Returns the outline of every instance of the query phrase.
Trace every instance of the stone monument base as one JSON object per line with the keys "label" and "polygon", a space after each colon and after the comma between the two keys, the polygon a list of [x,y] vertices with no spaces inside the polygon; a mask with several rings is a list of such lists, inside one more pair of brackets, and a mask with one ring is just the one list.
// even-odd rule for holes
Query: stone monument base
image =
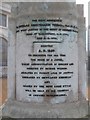
{"label": "stone monument base", "polygon": [[41,104],[42,103],[25,103],[16,101],[8,100],[3,108],[2,113],[3,117],[6,117],[7,116],[11,118],[82,118],[88,115],[88,101],[79,101],[71,103],[55,104],[54,105],[45,103]]}

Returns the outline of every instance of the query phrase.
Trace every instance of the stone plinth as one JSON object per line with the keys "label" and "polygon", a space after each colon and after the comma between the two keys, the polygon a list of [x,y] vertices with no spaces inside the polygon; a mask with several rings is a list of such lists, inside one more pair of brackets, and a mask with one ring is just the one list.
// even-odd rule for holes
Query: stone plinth
{"label": "stone plinth", "polygon": [[[52,118],[78,118],[86,116],[88,113],[88,104],[86,100],[86,73],[85,64],[86,66],[85,60],[86,56],[85,55],[85,39],[82,35],[85,33],[84,19],[82,11],[82,7],[77,7],[75,3],[45,3],[28,3],[23,3],[11,3],[12,9],[11,17],[9,19],[9,43],[8,66],[9,64],[8,73],[8,100],[3,110],[3,116],[8,116],[22,118]],[[84,54],[84,56],[81,55]]]}
{"label": "stone plinth", "polygon": [[44,104],[36,103],[26,103],[15,101],[11,101],[11,100],[7,102],[4,109],[3,110],[2,114],[4,117],[7,116],[13,118],[82,118],[88,115],[88,102],[84,101],[79,101],[71,103],[57,104],[51,105],[53,104],[42,103]]}

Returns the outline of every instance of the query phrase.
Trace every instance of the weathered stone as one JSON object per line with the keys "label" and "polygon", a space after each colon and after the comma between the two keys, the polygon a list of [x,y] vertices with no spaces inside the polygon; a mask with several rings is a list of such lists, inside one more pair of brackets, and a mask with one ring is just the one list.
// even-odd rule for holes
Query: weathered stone
{"label": "weathered stone", "polygon": [[[82,11],[82,6],[78,6],[74,3],[66,3],[60,2],[62,3],[10,3],[12,7],[12,11],[11,16],[9,19],[9,36],[10,40],[9,47],[9,53],[8,62],[9,66],[8,73],[8,101],[5,106],[3,110],[3,116],[20,117],[24,118],[28,117],[32,118],[33,117],[38,118],[36,117],[43,118],[76,118],[87,115],[88,109],[88,105],[86,99],[86,71],[85,64],[86,66],[85,57],[86,59],[85,52],[85,39],[82,35],[84,34],[85,30],[85,23]],[[56,35],[59,31],[59,30],[52,32],[50,29],[57,28],[55,25],[55,21],[50,23],[50,19],[60,20],[57,24],[64,25],[59,27],[60,30],[60,35]],[[38,20],[39,24],[44,23],[45,29],[49,30],[50,34],[53,33],[54,35],[46,35],[48,30],[43,30],[42,32],[43,27],[39,26],[35,26],[35,30],[30,30],[34,24],[38,24]],[[41,39],[40,36],[41,33],[44,34]],[[51,25],[47,28],[47,23]],[[40,66],[34,64],[40,64],[44,64]],[[55,39],[48,38],[53,36]],[[35,31],[36,27],[39,29]],[[62,69],[61,66],[65,66]],[[39,20],[44,20],[43,22]],[[48,39],[44,38],[47,37]],[[39,56],[44,55],[41,57]],[[59,59],[59,61],[56,60]],[[84,57],[83,55],[84,52]]]}
{"label": "weathered stone", "polygon": [[13,118],[82,118],[86,116],[87,114],[88,116],[88,103],[85,101],[81,101],[69,103],[67,104],[68,103],[60,104],[54,104],[54,105],[46,103],[26,103],[15,101],[13,100],[14,101],[9,100],[11,101],[8,101],[6,106],[3,110],[3,116],[7,116]]}

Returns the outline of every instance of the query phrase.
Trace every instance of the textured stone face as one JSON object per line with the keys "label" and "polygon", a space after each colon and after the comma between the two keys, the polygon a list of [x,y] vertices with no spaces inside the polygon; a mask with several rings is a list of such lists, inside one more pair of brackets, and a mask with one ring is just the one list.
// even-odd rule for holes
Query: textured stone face
{"label": "textured stone face", "polygon": [[2,0],[4,1],[0,1],[3,2],[76,2],[76,0]]}
{"label": "textured stone face", "polygon": [[[85,31],[83,14],[82,10],[82,6],[78,6],[74,4],[69,3],[65,4],[60,2],[61,3],[56,3],[58,0],[54,0],[55,3],[26,3],[27,0],[23,3],[19,2],[17,3],[9,3],[12,7],[11,17],[9,19],[9,35],[8,58],[8,98],[9,98],[3,110],[3,116],[8,116],[11,118],[70,118],[78,118],[85,117],[88,112],[88,104],[85,99],[86,93],[85,88],[86,90],[85,59],[85,40],[84,35]],[[55,104],[57,103],[61,103],[64,102],[67,102],[63,104]]]}
{"label": "textured stone face", "polygon": [[[71,12],[72,7],[74,7],[74,13],[75,13],[75,5],[63,3],[58,3],[60,4],[54,3],[42,3],[38,4],[38,3],[33,4],[32,3],[33,7],[29,6],[29,4],[25,3],[26,4],[21,4],[20,8],[18,8],[19,13],[16,22],[17,23],[16,28],[16,96],[17,100],[29,102],[43,102],[54,103],[67,102],[74,101],[78,100],[78,55],[77,40],[78,30],[77,26],[76,15],[72,15],[73,11]],[[62,8],[64,7],[65,9]]]}

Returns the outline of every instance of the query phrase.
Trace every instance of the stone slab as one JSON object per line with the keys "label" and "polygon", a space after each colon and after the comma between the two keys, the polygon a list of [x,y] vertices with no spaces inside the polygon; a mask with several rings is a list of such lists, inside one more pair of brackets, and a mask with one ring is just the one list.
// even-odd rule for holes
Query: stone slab
{"label": "stone slab", "polygon": [[[61,3],[34,3],[30,4],[25,3],[18,6],[21,11],[18,15],[16,21],[16,99],[20,101],[30,102],[34,101],[35,102],[42,102],[46,101],[54,104],[57,103],[69,101],[77,101],[78,99],[78,48],[77,44],[78,40],[78,29],[76,17],[76,9],[75,4]],[[72,10],[72,15],[70,18],[70,12],[72,9],[73,6],[75,11],[74,15]],[[26,12],[29,10],[29,13]],[[65,9],[62,8],[64,7]]]}
{"label": "stone slab", "polygon": [[82,118],[88,115],[88,102],[86,101],[81,101],[81,102],[79,101],[70,103],[66,104],[68,103],[60,104],[56,104],[54,105],[45,103],[41,104],[40,102],[40,104],[34,103],[24,103],[23,105],[23,102],[19,102],[10,100],[8,101],[7,102],[2,111],[2,115],[5,117],[6,116],[13,118]]}

